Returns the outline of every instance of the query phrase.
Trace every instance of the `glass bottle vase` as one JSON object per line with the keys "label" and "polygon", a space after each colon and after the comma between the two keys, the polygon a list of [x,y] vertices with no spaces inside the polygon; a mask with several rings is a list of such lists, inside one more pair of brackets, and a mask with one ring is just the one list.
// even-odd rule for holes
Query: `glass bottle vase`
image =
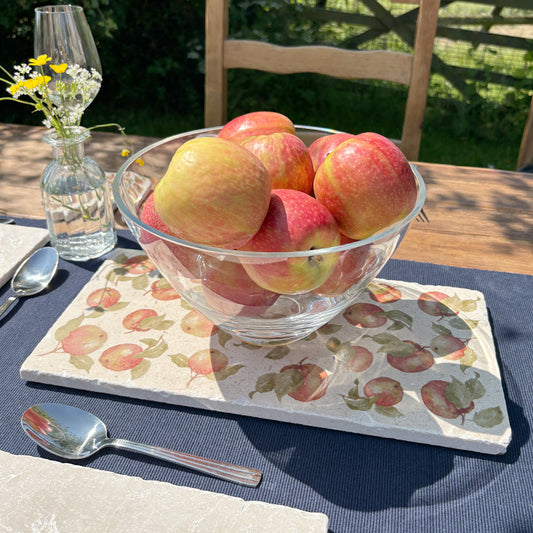
{"label": "glass bottle vase", "polygon": [[50,131],[43,135],[43,140],[52,146],[54,151],[54,158],[46,167],[41,178],[41,196],[50,235],[50,243],[64,260],[83,261],[98,257],[111,250],[116,245],[116,237],[110,188],[104,172],[98,163],[84,154],[84,143],[90,136],[90,131],[82,127],[71,127],[67,138],[59,137],[55,131]]}

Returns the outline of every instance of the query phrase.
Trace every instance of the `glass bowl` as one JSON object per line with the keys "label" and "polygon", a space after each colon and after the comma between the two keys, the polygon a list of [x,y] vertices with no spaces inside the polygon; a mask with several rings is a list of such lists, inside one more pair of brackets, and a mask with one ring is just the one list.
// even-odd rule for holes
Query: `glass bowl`
{"label": "glass bowl", "polygon": [[[245,252],[211,247],[181,240],[150,227],[141,220],[140,215],[143,203],[165,173],[169,163],[177,148],[190,139],[202,136],[216,136],[221,128],[209,128],[179,134],[159,141],[134,154],[119,169],[113,183],[113,196],[124,220],[142,247],[164,277],[187,302],[221,329],[246,342],[258,345],[281,345],[305,338],[356,301],[358,297],[381,270],[393,253],[411,222],[422,209],[425,198],[425,184],[414,166],[418,194],[415,207],[405,218],[392,226],[364,240],[330,248],[288,253]],[[337,266],[324,285],[309,292],[293,294],[279,294],[262,289],[249,278],[243,265],[275,265],[321,259],[330,254],[337,256]],[[337,132],[329,129],[296,125],[296,134],[308,145],[316,138]],[[141,167],[138,163],[139,157],[145,162]],[[143,181],[147,186],[139,186]]]}

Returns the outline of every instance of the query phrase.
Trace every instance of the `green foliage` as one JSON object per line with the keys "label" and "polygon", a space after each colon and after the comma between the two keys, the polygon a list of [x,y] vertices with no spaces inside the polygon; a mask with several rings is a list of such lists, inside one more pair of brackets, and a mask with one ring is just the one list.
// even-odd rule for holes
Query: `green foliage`
{"label": "green foliage", "polygon": [[[83,6],[97,44],[103,67],[103,87],[82,122],[87,126],[112,120],[125,126],[128,133],[162,137],[203,126],[204,58],[204,0],[77,0]],[[495,50],[476,46],[445,48],[437,44],[437,53],[444,61],[470,68],[481,68],[515,76],[513,87],[496,86],[484,78],[467,82],[466,92],[461,93],[442,77],[434,74],[430,87],[420,156],[421,160],[466,165],[514,168],[525,118],[531,96],[530,91],[533,72],[533,53],[521,51],[517,66],[507,65]],[[396,138],[400,136],[406,90],[393,85],[381,82],[355,82],[335,80],[312,74],[276,75],[254,71],[230,71],[229,76],[229,117],[254,110],[275,110],[286,114],[296,123],[327,127],[353,132],[374,131]],[[349,40],[360,28],[318,23],[308,16],[308,8],[324,4],[322,0],[230,0],[230,35],[237,38],[252,38],[280,44],[305,44],[318,42],[338,45]],[[0,64],[9,68],[33,56],[33,10],[43,1],[33,0],[0,0]],[[40,124],[40,117],[29,113],[25,106],[3,102],[0,108],[0,122]],[[328,7],[349,11],[361,4],[350,0],[328,0]],[[402,48],[401,42],[393,35],[388,42]],[[412,8],[396,4],[394,10]]]}

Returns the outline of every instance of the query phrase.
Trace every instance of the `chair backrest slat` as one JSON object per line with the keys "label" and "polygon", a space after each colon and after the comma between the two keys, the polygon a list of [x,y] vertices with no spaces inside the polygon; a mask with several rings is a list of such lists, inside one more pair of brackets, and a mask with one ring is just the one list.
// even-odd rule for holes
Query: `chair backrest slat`
{"label": "chair backrest slat", "polygon": [[227,120],[227,70],[237,68],[252,69],[280,74],[311,72],[342,79],[369,79],[389,81],[407,86],[408,91],[401,139],[396,141],[408,159],[413,160],[418,158],[431,69],[431,64],[440,0],[415,0],[420,5],[417,18],[413,54],[384,50],[366,51],[341,49],[329,46],[314,45],[287,47],[257,41],[228,39],[229,13],[228,0],[206,0],[205,121],[206,127],[223,125]]}

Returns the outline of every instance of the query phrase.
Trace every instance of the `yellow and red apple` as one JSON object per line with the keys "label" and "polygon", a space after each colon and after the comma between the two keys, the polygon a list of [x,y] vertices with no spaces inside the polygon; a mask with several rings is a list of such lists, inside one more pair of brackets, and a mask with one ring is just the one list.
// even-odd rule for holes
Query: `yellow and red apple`
{"label": "yellow and red apple", "polygon": [[317,170],[314,182],[314,195],[334,216],[342,233],[353,239],[362,240],[402,219],[410,213],[416,202],[417,194],[416,181],[409,163],[401,151],[388,139],[376,133],[366,132],[345,141],[331,152]]}
{"label": "yellow and red apple", "polygon": [[296,189],[311,195],[313,189],[314,171],[312,161],[305,143],[294,134],[283,132],[266,135],[259,135],[247,138],[240,144],[252,153],[262,162],[269,173],[272,189]]}
{"label": "yellow and red apple", "polygon": [[251,136],[264,135],[280,132],[295,134],[295,129],[294,125],[290,119],[284,115],[276,112],[266,111],[257,111],[238,116],[225,124],[219,133],[217,137],[239,143]]}
{"label": "yellow and red apple", "polygon": [[158,214],[174,235],[182,239],[204,245],[226,248],[238,248],[247,242],[260,228],[269,206],[271,188],[269,175],[263,164],[250,152],[236,143],[215,137],[199,137],[186,142],[176,151],[165,174],[154,190],[154,205]]}
{"label": "yellow and red apple", "polygon": [[[340,244],[340,234],[337,224],[329,211],[314,198],[300,191],[289,189],[278,189],[272,191],[269,209],[261,227],[251,240],[240,249],[244,251],[263,252],[286,252],[309,251],[332,247]],[[268,290],[282,294],[296,294],[310,291],[321,285],[328,279],[338,260],[338,253],[317,253],[316,255],[265,260],[240,258],[244,267],[250,277],[259,285]]]}

